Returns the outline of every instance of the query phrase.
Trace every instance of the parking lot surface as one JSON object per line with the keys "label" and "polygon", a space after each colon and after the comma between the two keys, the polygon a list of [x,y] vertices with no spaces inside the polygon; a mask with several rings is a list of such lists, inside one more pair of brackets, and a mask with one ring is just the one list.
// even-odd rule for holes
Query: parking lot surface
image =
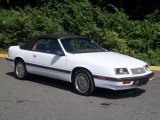
{"label": "parking lot surface", "polygon": [[146,85],[136,89],[132,90],[118,91],[114,91],[103,89],[96,89],[96,92],[91,96],[87,97],[78,95],[73,92],[71,84],[61,81],[40,76],[32,75],[26,80],[22,81],[15,79],[13,73],[13,69],[6,63],[5,59],[0,59],[0,120],[160,120],[160,72],[155,72],[154,80]]}

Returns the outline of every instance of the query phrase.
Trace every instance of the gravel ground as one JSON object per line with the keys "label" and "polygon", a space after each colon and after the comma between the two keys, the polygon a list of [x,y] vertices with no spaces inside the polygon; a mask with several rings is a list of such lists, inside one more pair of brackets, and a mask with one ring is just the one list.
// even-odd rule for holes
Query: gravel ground
{"label": "gravel ground", "polygon": [[9,67],[4,59],[0,59],[0,120],[104,120],[102,119],[109,120],[160,120],[160,72],[155,72],[155,79],[146,85],[139,88],[133,90],[117,91],[117,92],[109,90],[103,89],[97,89],[93,96],[86,97],[75,94],[72,90],[71,84],[53,79],[48,78],[34,75],[31,75],[26,81],[22,81],[18,80],[13,77],[13,71],[11,67]]}

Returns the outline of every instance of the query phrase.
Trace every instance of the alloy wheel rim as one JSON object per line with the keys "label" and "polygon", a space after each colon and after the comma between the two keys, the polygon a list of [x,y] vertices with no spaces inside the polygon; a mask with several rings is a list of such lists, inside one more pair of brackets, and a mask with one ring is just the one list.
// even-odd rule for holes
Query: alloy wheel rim
{"label": "alloy wheel rim", "polygon": [[24,68],[23,64],[19,63],[17,63],[16,68],[16,73],[18,77],[22,78],[24,75]]}
{"label": "alloy wheel rim", "polygon": [[89,87],[89,80],[87,76],[85,74],[81,73],[77,75],[75,81],[76,88],[79,92],[84,93],[86,93],[88,91]]}

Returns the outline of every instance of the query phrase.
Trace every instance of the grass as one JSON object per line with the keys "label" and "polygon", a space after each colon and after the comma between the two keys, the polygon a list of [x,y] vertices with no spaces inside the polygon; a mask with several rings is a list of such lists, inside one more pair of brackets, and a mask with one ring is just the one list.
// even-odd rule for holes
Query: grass
{"label": "grass", "polygon": [[1,49],[0,50],[0,54],[7,54],[7,50]]}

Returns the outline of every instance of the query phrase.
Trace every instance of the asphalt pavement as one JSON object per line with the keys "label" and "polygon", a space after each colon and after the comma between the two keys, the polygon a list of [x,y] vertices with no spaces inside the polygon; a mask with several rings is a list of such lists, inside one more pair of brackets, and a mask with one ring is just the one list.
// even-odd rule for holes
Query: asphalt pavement
{"label": "asphalt pavement", "polygon": [[6,63],[5,59],[0,59],[0,120],[160,120],[160,72],[155,72],[154,80],[146,85],[139,88],[133,90],[117,91],[113,91],[105,89],[96,89],[96,92],[91,96],[87,97],[78,95],[73,92],[71,84],[66,82],[35,75],[31,75],[27,80],[23,81],[18,80],[14,78],[13,69]]}

